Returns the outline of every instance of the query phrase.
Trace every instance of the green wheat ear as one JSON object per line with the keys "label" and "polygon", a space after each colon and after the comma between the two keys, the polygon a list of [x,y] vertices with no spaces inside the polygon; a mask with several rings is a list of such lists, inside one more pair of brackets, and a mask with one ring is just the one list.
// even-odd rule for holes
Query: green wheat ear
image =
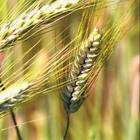
{"label": "green wheat ear", "polygon": [[91,71],[95,63],[99,53],[100,49],[99,47],[101,39],[101,35],[98,30],[99,29],[95,28],[87,40],[82,43],[80,47],[77,55],[74,60],[73,65],[69,74],[68,79],[70,82],[71,80],[70,84],[69,84],[65,87],[64,92],[62,95],[62,97],[66,111],[70,113],[72,112],[76,112],[80,107],[80,106],[83,102],[86,96],[87,82],[90,76]]}

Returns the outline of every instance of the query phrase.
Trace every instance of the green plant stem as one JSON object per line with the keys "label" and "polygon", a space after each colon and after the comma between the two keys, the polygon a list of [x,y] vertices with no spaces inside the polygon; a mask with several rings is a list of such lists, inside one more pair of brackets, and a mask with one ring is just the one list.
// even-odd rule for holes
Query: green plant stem
{"label": "green plant stem", "polygon": [[67,122],[66,127],[64,133],[63,140],[66,140],[69,128],[70,124],[70,113],[66,112],[67,118]]}
{"label": "green plant stem", "polygon": [[13,122],[15,126],[16,133],[18,138],[18,140],[22,140],[21,134],[19,128],[18,128],[15,114],[11,108],[10,112]]}

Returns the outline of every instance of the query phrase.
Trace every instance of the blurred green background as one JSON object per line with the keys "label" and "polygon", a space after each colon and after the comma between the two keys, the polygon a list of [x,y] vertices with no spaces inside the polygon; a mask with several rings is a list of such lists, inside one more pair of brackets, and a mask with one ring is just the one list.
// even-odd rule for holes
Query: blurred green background
{"label": "blurred green background", "polygon": [[[68,140],[138,140],[139,126],[139,53],[139,27],[138,2],[134,1],[136,7],[136,11],[132,11],[130,23],[132,27],[116,45],[115,49],[110,58],[105,64],[100,73],[97,81],[89,90],[90,95],[81,107],[79,111],[71,115],[71,122],[69,131]],[[81,16],[82,11],[79,11],[65,18],[55,25],[44,30],[39,34],[24,41],[17,43],[12,50],[9,50],[5,53],[1,51],[0,56],[1,62],[4,54],[5,60],[2,64],[4,68],[2,70],[7,72],[4,78],[11,76],[11,81],[9,84],[24,75],[23,69],[29,64],[22,66],[25,63],[41,49],[41,53],[32,61],[37,61],[37,65],[32,72],[40,70],[39,66],[47,62],[49,58],[55,50],[57,51],[73,39],[77,30]],[[62,102],[60,98],[60,92],[62,91],[56,89],[45,94],[42,94],[23,104],[16,109],[17,120],[24,140],[59,140],[62,138],[64,129],[66,124],[66,117]],[[24,0],[0,0],[0,17],[1,25],[11,19],[13,19],[28,7],[35,1],[33,0],[27,2]],[[113,22],[117,22],[120,18],[125,9],[132,1],[130,0],[122,4],[118,3],[118,4],[109,5],[110,1],[105,1],[109,6],[102,9],[102,15],[97,15],[102,19],[100,24],[105,25],[105,21],[110,20]],[[9,114],[7,113],[4,117],[0,118],[0,140],[17,140],[13,123]],[[35,45],[41,38],[41,40],[31,52],[23,60],[17,59],[29,50],[31,46]],[[9,70],[8,66],[16,62],[16,64],[13,68]],[[12,73],[17,70],[18,68],[20,72],[16,74],[16,78]],[[52,82],[56,77],[52,73]],[[9,11],[14,11],[13,14],[8,15]],[[51,50],[49,54],[47,50]]]}

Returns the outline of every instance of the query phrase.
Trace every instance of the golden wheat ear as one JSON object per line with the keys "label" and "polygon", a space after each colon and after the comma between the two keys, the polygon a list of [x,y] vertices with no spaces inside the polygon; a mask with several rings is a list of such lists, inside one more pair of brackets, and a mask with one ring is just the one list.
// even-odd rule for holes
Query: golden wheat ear
{"label": "golden wheat ear", "polygon": [[70,113],[75,112],[79,109],[85,98],[87,94],[86,95],[87,83],[88,79],[89,79],[92,68],[94,65],[98,56],[99,51],[100,51],[99,47],[101,39],[101,34],[100,34],[98,29],[96,27],[91,34],[90,34],[88,39],[81,43],[78,53],[74,60],[73,65],[70,72],[69,73],[68,80],[72,82],[66,86],[62,95],[62,97],[66,111]]}
{"label": "golden wheat ear", "polygon": [[1,26],[0,31],[0,50],[4,49],[11,46],[12,45],[17,41],[25,37],[26,34],[34,28],[39,27],[44,24],[49,23],[49,24],[53,22],[59,18],[61,18],[66,14],[70,13],[70,12],[74,11],[80,0],[58,0],[49,5],[39,6],[37,6],[32,10],[26,13],[21,14],[18,18],[11,22],[5,24]]}
{"label": "golden wheat ear", "polygon": [[28,82],[24,82],[20,84],[15,86],[15,87],[13,86],[2,91],[1,90],[0,98],[1,96],[0,101],[0,112],[4,112],[15,107],[18,103],[20,103],[25,100],[25,99],[29,97],[29,94],[27,94],[27,90],[29,87],[30,86]]}

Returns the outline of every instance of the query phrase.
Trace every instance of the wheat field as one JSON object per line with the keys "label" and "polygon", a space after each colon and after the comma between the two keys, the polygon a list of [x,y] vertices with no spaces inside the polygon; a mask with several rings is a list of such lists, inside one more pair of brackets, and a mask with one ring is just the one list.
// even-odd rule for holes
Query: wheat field
{"label": "wheat field", "polygon": [[140,65],[139,60],[139,2],[136,0],[48,0],[0,0],[0,140],[138,140],[139,136],[139,69]]}

